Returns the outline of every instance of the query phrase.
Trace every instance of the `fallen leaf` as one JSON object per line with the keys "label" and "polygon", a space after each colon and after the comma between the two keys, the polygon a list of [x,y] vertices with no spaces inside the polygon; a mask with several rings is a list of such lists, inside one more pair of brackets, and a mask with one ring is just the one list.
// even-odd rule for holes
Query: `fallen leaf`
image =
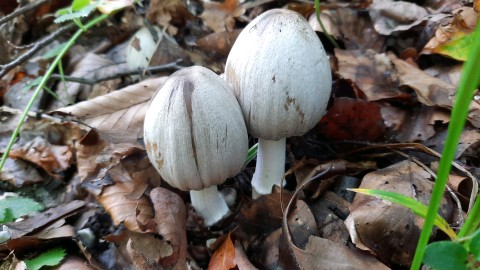
{"label": "fallen leaf", "polygon": [[176,0],[152,0],[149,5],[146,16],[147,20],[152,23],[156,23],[158,25],[163,29],[167,29],[168,34],[174,35],[177,33],[178,29],[174,26],[170,24],[172,17],[175,13],[179,9],[185,8],[184,1]]}
{"label": "fallen leaf", "polygon": [[166,256],[160,259],[160,264],[165,267],[173,267],[173,269],[183,269],[186,264],[187,251],[186,220],[186,208],[182,199],[176,194],[164,188],[159,187],[154,189],[149,193],[155,210],[155,216],[154,220],[157,224],[158,233],[171,245],[173,250],[171,256]]}
{"label": "fallen leaf", "polygon": [[257,269],[250,261],[245,253],[244,249],[240,242],[237,239],[235,242],[235,252],[236,256],[235,260],[237,264],[238,269],[241,270],[257,270]]}
{"label": "fallen leaf", "polygon": [[[68,76],[86,79],[95,79],[120,72],[126,67],[117,65],[112,61],[104,56],[99,55],[92,53],[87,53],[75,66],[73,70]],[[95,88],[93,87],[104,87],[109,89],[110,91],[116,89],[120,82],[120,79],[113,79],[115,80],[104,81],[94,85],[95,86],[73,82],[60,82],[56,88],[55,92],[58,94],[60,100],[55,102],[66,104],[72,104],[79,100],[86,100]],[[53,105],[53,107],[60,107],[57,105]]]}
{"label": "fallen leaf", "polygon": [[346,98],[336,98],[331,106],[316,127],[317,132],[333,140],[355,140],[378,141],[384,138],[385,128],[380,111],[380,107],[375,103],[362,100]]}
{"label": "fallen leaf", "polygon": [[428,54],[435,53],[451,57],[458,60],[465,61],[473,41],[473,36],[469,35],[475,28],[478,17],[478,15],[471,7],[463,7],[452,11],[452,18],[449,23],[446,23],[438,27],[433,38],[425,45],[421,52],[423,54]]}
{"label": "fallen leaf", "polygon": [[[144,270],[165,269],[160,266],[159,262],[162,258],[167,257],[172,255],[172,248],[170,244],[166,240],[159,238],[155,237],[154,235],[129,232],[129,239],[126,245],[127,250],[133,262],[135,269]],[[184,267],[179,269],[187,269],[185,264]]]}
{"label": "fallen leaf", "polygon": [[226,0],[222,3],[216,2],[204,2],[204,10],[200,17],[203,21],[204,24],[210,28],[215,32],[232,31],[235,23],[235,17],[241,16],[246,10],[239,4],[239,0]]}
{"label": "fallen leaf", "polygon": [[352,80],[366,96],[368,101],[385,100],[385,99],[407,101],[412,97],[405,92],[400,90],[395,82],[397,80],[395,71],[393,68],[391,61],[386,54],[377,54],[371,50],[364,52],[358,50],[350,51],[335,49],[335,56],[338,60],[338,72],[343,78]]}
{"label": "fallen leaf", "polygon": [[216,249],[211,258],[208,267],[209,270],[229,270],[235,268],[237,264],[236,261],[236,252],[235,247],[231,238],[231,234],[229,232],[227,236],[224,240],[220,246]]}
{"label": "fallen leaf", "polygon": [[202,49],[209,52],[214,52],[222,56],[227,56],[236,39],[240,33],[242,29],[236,29],[232,31],[225,31],[212,33],[205,36],[197,40],[196,44]]}
{"label": "fallen leaf", "polygon": [[166,81],[167,77],[156,78],[148,79],[102,96],[67,107],[56,110],[52,113],[60,113],[74,116],[84,123],[100,130],[107,130],[119,132],[126,132],[134,134],[138,137],[143,137],[143,122],[146,110],[148,109],[150,99],[154,94],[163,84]]}
{"label": "fallen leaf", "polygon": [[[353,242],[359,249],[371,250],[381,258],[384,262],[396,264],[406,267],[410,267],[423,223],[423,218],[414,215],[411,210],[402,206],[385,201],[375,197],[357,194],[350,208],[350,214],[345,222]],[[408,161],[403,161],[365,175],[359,188],[384,190],[399,193],[413,198],[428,206],[433,184],[430,180],[432,176],[426,171],[415,163]],[[440,213],[447,221],[452,214],[452,207],[444,197]]]}
{"label": "fallen leaf", "polygon": [[54,267],[53,270],[73,270],[71,269],[80,270],[95,270],[95,268],[91,266],[83,259],[79,257],[70,255],[72,256],[67,256],[61,263],[59,267]]}
{"label": "fallen leaf", "polygon": [[35,164],[40,167],[53,176],[59,177],[59,174],[70,167],[72,160],[72,153],[70,147],[66,146],[51,145],[44,139],[40,137],[36,137],[35,139],[27,143],[20,148],[12,149],[9,154],[9,157],[15,159],[21,159]]}
{"label": "fallen leaf", "polygon": [[28,163],[24,161],[19,159],[15,159],[7,158],[5,163],[0,174],[0,180],[9,182],[13,186],[19,187],[25,184],[33,184],[42,182],[44,179],[34,167]]}

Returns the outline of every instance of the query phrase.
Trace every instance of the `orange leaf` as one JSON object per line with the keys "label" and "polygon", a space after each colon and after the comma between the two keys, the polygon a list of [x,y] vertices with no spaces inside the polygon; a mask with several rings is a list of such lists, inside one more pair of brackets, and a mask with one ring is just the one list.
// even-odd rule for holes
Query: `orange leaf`
{"label": "orange leaf", "polygon": [[230,232],[221,245],[217,248],[212,256],[208,266],[208,270],[226,270],[233,269],[236,265],[236,259],[235,261],[236,255],[235,248],[231,238]]}

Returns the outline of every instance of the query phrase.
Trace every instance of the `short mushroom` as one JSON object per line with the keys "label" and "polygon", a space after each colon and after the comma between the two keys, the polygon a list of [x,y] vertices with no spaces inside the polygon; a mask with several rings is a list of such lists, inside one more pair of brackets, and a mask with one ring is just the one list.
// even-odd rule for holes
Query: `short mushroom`
{"label": "short mushroom", "polygon": [[253,136],[259,138],[259,143],[256,169],[252,181],[254,194],[270,194],[273,185],[279,185],[284,174],[286,142],[286,137],[302,135],[315,126],[324,114],[330,96],[332,79],[328,57],[318,37],[303,17],[295,12],[282,9],[272,9],[262,14],[248,24],[238,37],[230,52],[226,63],[225,74],[226,79],[233,88],[242,109],[248,131]]}
{"label": "short mushroom", "polygon": [[229,210],[225,201],[220,194],[216,185],[222,184],[227,178],[236,175],[241,169],[245,161],[248,148],[248,136],[242,113],[238,103],[229,85],[213,72],[205,68],[196,66],[183,69],[172,74],[154,97],[146,113],[144,125],[144,139],[149,159],[165,181],[172,186],[185,191],[190,191],[192,205],[204,219],[207,226],[212,225],[228,214]]}

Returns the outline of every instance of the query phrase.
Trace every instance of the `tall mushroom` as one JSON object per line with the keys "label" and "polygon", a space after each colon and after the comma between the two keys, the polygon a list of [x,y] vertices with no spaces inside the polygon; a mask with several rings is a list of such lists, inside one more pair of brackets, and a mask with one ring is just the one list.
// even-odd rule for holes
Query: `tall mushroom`
{"label": "tall mushroom", "polygon": [[248,148],[248,141],[247,132],[240,107],[228,84],[213,72],[205,68],[197,66],[183,69],[172,74],[152,100],[145,117],[144,128],[144,138],[149,159],[165,181],[172,186],[185,191],[190,191],[192,205],[204,219],[207,226],[214,224],[227,214],[229,210],[226,203],[219,193],[216,185],[222,184],[227,178],[235,175],[240,171],[245,160]]}
{"label": "tall mushroom", "polygon": [[270,194],[273,185],[280,185],[284,173],[286,142],[286,137],[302,135],[312,128],[321,118],[325,112],[331,90],[332,80],[328,57],[317,35],[302,16],[292,11],[281,9],[272,9],[262,14],[248,24],[238,37],[229,54],[226,65],[225,74],[226,79],[233,88],[242,109],[248,131],[253,136],[259,138],[259,143],[256,169],[252,181],[252,186],[257,194]]}

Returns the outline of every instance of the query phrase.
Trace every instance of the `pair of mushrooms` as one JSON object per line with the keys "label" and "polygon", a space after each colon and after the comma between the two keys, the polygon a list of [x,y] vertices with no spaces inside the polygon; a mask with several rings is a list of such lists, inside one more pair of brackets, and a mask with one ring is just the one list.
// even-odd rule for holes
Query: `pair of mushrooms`
{"label": "pair of mushrooms", "polygon": [[239,173],[245,161],[248,148],[248,133],[259,139],[256,170],[251,183],[256,194],[270,194],[273,185],[279,185],[284,174],[286,137],[302,135],[313,127],[324,114],[331,91],[331,75],[328,58],[318,37],[303,17],[293,11],[275,9],[263,13],[246,26],[237,39],[227,59],[224,80],[208,69],[201,67],[186,68],[172,74],[153,99],[145,117],[144,137],[149,158],[164,180],[174,187],[190,192],[192,205],[204,219],[207,226],[212,225],[228,214],[229,208],[216,187],[227,179]]}

